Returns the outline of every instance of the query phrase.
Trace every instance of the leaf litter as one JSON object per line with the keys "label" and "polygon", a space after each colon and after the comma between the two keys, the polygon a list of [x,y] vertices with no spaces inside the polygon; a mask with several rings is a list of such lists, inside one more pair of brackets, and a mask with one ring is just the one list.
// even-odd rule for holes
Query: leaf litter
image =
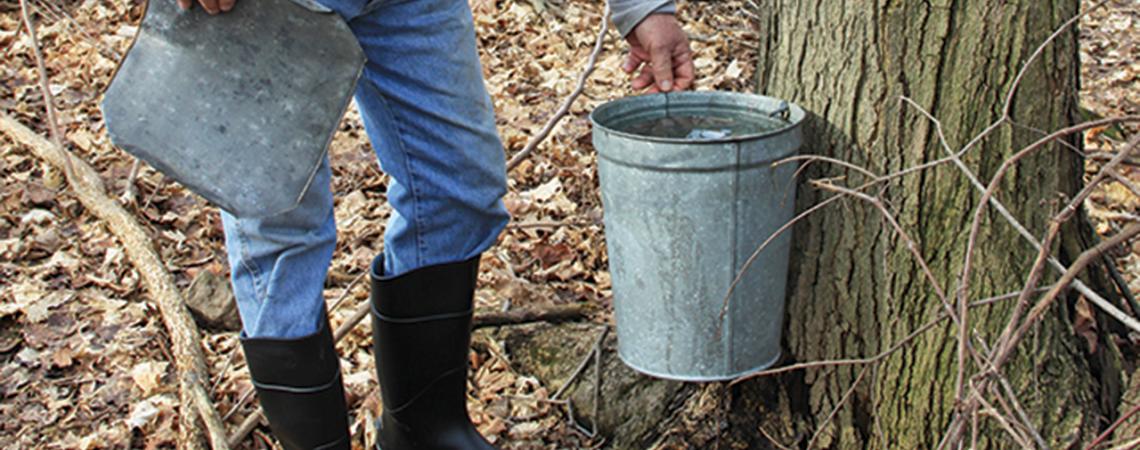
{"label": "leaf litter", "polygon": [[[63,186],[63,176],[6,138],[0,136],[0,287],[0,424],[0,440],[6,448],[167,448],[177,444],[179,399],[168,341],[156,308],[148,303],[137,274],[104,224],[93,218]],[[494,309],[586,302],[599,305],[596,321],[610,320],[611,287],[600,218],[602,214],[587,112],[608,100],[630,94],[621,65],[625,43],[611,30],[596,70],[582,97],[540,150],[511,173],[506,204],[514,219],[496,246],[484,255],[476,307]],[[522,149],[569,93],[593,45],[602,12],[601,2],[581,0],[471,0],[484,74],[497,111],[497,126],[509,156]],[[125,192],[134,160],[109,145],[97,102],[136,31],[143,9],[141,0],[31,0],[68,149],[98,169],[112,197]],[[391,212],[386,203],[387,176],[379,170],[356,109],[351,108],[329,148],[340,237],[325,289],[329,302],[345,296],[345,304],[330,313],[335,326],[348,318],[355,306],[367,300],[366,288],[349,286],[381,249],[383,224]],[[515,371],[501,343],[479,332],[472,348],[468,403],[474,423],[485,436],[506,448],[578,448],[599,443],[576,432],[541,381]],[[132,184],[137,196],[125,204],[149,232],[164,262],[184,291],[201,273],[227,273],[221,224],[217,210],[144,164]],[[1082,107],[1100,116],[1138,112],[1136,29],[1140,22],[1135,9],[1110,8],[1086,17],[1082,34],[1083,78]],[[681,19],[694,41],[699,89],[750,91],[757,38],[743,0],[715,2],[680,1]],[[21,26],[18,2],[0,3],[0,108],[46,135],[43,106],[29,40]],[[255,410],[245,394],[251,388],[234,331],[206,330],[202,343],[208,359],[211,393],[231,430]],[[354,446],[370,445],[375,437],[371,425],[380,409],[370,350],[368,323],[353,330],[338,346],[353,418]],[[1108,233],[1120,223],[1110,213],[1137,213],[1137,194],[1117,184],[1107,184],[1088,203],[1100,231]],[[1118,258],[1134,290],[1140,290],[1139,247]],[[1090,134],[1088,148],[1111,153],[1124,140],[1105,131]],[[269,448],[262,429],[237,448]],[[1125,176],[1140,184],[1130,165]]]}

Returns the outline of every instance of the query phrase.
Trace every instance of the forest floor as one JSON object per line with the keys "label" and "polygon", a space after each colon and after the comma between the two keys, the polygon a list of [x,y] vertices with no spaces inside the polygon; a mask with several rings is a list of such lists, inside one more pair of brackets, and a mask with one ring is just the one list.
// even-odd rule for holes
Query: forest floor
{"label": "forest floor", "polygon": [[[105,225],[90,214],[66,187],[62,175],[5,136],[0,140],[0,369],[0,448],[161,448],[175,445],[180,407],[170,343],[158,310],[142,287],[139,275]],[[567,117],[536,153],[511,172],[506,204],[514,219],[496,246],[484,256],[476,302],[484,310],[584,303],[595,305],[590,321],[610,322],[611,296],[588,111],[607,100],[630,94],[627,77],[620,69],[625,43],[611,30],[591,81]],[[145,228],[180,289],[223,286],[228,272],[218,211],[145,165],[131,178],[132,159],[109,144],[97,105],[118,61],[129,46],[143,9],[141,0],[31,0],[59,117],[71,151],[97,168],[108,188]],[[497,111],[499,130],[510,155],[520,150],[568,96],[591,50],[603,14],[600,2],[581,0],[472,0],[485,77]],[[339,238],[325,290],[335,327],[367,299],[367,282],[358,282],[379,250],[386,217],[386,176],[379,171],[356,110],[350,110],[330,149]],[[579,448],[600,443],[576,430],[562,409],[549,402],[551,387],[511,367],[510,357],[494,340],[480,339],[471,355],[469,410],[481,433],[509,448]],[[1116,0],[1082,20],[1082,107],[1102,117],[1140,113],[1140,6],[1134,1]],[[750,91],[757,43],[746,0],[711,2],[682,1],[681,14],[696,53],[697,89]],[[21,28],[18,2],[0,2],[0,110],[48,135],[30,38]],[[202,329],[211,379],[208,388],[231,431],[255,410],[233,323]],[[351,426],[359,447],[374,440],[371,424],[378,408],[367,322],[356,328],[338,345],[354,418]],[[1103,185],[1086,206],[1104,234],[1140,215],[1140,196],[1122,181]],[[1115,256],[1133,292],[1140,293],[1140,245]],[[1130,129],[1091,132],[1085,146],[1092,152],[1113,152]],[[244,440],[239,448],[264,448],[272,442],[263,427]],[[1129,165],[1121,172],[1134,183],[1140,183],[1140,166]]]}

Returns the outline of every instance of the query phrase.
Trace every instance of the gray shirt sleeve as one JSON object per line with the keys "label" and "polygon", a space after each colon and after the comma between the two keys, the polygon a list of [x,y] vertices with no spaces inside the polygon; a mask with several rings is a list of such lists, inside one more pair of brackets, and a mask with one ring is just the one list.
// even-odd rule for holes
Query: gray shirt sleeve
{"label": "gray shirt sleeve", "polygon": [[612,19],[622,36],[626,36],[645,18],[651,14],[656,13],[674,13],[676,9],[673,0],[611,0]]}

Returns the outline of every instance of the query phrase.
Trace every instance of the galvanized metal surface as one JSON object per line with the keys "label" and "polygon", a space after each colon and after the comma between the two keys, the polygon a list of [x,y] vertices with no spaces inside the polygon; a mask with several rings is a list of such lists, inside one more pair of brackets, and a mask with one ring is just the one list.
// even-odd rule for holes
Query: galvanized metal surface
{"label": "galvanized metal surface", "polygon": [[106,92],[102,107],[112,142],[222,208],[240,217],[260,217],[281,213],[295,207],[313,179],[339,121],[347,107],[365,58],[351,31],[338,15],[313,12],[288,0],[240,0],[231,12],[209,17],[201,7],[181,12],[173,0],[150,0],[136,40]]}
{"label": "galvanized metal surface", "polygon": [[724,380],[773,365],[779,358],[785,287],[791,239],[787,233],[770,244],[743,276],[722,317],[723,300],[733,279],[755,249],[794,214],[795,185],[792,179],[796,164],[786,164],[773,168],[771,162],[793,155],[801,145],[802,108],[788,104],[775,130],[757,134],[699,141],[639,136],[620,131],[622,123],[675,114],[732,113],[761,119],[781,110],[781,100],[754,95],[718,92],[686,92],[626,98],[605,104],[592,113],[594,145],[598,152],[607,245],[613,283],[620,358],[636,370],[662,378],[690,381]]}

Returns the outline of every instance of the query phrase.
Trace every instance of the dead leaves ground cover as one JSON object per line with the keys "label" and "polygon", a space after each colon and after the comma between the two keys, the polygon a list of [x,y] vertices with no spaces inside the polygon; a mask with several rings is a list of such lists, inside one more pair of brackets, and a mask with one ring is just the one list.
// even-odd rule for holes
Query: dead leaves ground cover
{"label": "dead leaves ground cover", "polygon": [[[110,233],[67,192],[62,175],[5,138],[0,138],[0,177],[0,385],[0,442],[4,448],[161,448],[176,445],[178,399],[167,336],[135,273]],[[626,94],[626,76],[619,71],[623,44],[612,30],[595,74],[582,97],[540,151],[513,172],[507,204],[516,219],[496,247],[485,256],[477,307],[500,308],[587,301],[600,306],[598,320],[607,320],[610,289],[600,224],[601,210],[586,112],[604,101]],[[144,165],[128,187],[133,161],[107,142],[97,102],[136,30],[142,9],[141,0],[30,0],[68,149],[100,171],[111,195],[119,196],[152,236],[156,248],[182,289],[202,278],[227,274],[219,215],[214,209]],[[602,14],[601,3],[582,0],[472,0],[486,80],[498,112],[498,126],[509,153],[517,152],[557,109],[590,52]],[[357,113],[350,111],[330,149],[340,236],[326,287],[330,303],[341,300],[331,316],[336,325],[367,297],[364,283],[353,283],[380,249],[384,221],[389,213],[385,200],[387,178],[378,170]],[[468,404],[482,433],[510,448],[568,448],[597,444],[569,426],[565,413],[547,401],[551,390],[536,379],[514,372],[508,354],[492,339],[480,339],[474,347]],[[682,3],[686,29],[694,35],[701,89],[747,90],[750,85],[755,37],[741,1]],[[30,39],[21,27],[18,2],[0,2],[0,109],[47,134]],[[203,340],[211,370],[211,393],[231,430],[253,411],[248,379],[233,330],[208,330]],[[356,445],[372,442],[371,422],[378,410],[367,324],[355,329],[338,347],[353,408]],[[271,442],[260,429],[241,446],[262,449]]]}
{"label": "dead leaves ground cover", "polygon": [[[168,342],[156,310],[140,287],[139,277],[103,224],[93,219],[66,190],[61,175],[4,138],[0,140],[0,336],[0,442],[6,448],[160,448],[175,445],[178,406]],[[597,69],[582,98],[540,151],[512,172],[507,205],[516,219],[493,250],[486,254],[477,303],[484,309],[586,301],[601,306],[597,320],[608,320],[610,288],[600,224],[601,210],[586,112],[606,100],[627,94],[620,68],[622,42],[611,31]],[[556,110],[589,53],[603,10],[598,2],[582,0],[472,0],[485,74],[498,114],[499,129],[509,153],[517,152]],[[70,150],[98,168],[113,195],[126,194],[133,161],[107,143],[96,103],[135,31],[141,10],[140,0],[32,0],[51,83]],[[389,213],[385,200],[386,177],[378,170],[357,115],[350,111],[331,148],[340,238],[326,288],[329,301],[342,300],[331,316],[339,324],[367,295],[362,283],[352,284],[380,249],[383,223]],[[546,401],[552,389],[512,369],[509,356],[496,341],[480,338],[471,354],[470,410],[482,433],[512,448],[572,448],[598,444],[571,428],[563,411]],[[218,212],[144,165],[132,186],[134,193],[122,199],[149,232],[168,267],[183,288],[202,277],[227,274]],[[1083,108],[1102,116],[1138,112],[1137,67],[1140,14],[1133,1],[1120,0],[1083,20]],[[755,36],[743,0],[682,3],[682,17],[694,40],[701,89],[749,90],[754,62]],[[18,5],[11,0],[0,3],[0,109],[47,134],[28,35],[20,31]],[[248,380],[233,331],[212,330],[203,337],[211,372],[211,393],[231,429],[252,412]],[[347,388],[356,412],[353,424],[358,446],[372,441],[370,422],[378,410],[367,325],[362,325],[339,345]],[[1122,180],[1102,188],[1088,205],[1105,234],[1137,213],[1140,196]],[[1140,291],[1140,247],[1118,256],[1133,291]],[[1112,152],[1123,138],[1106,129],[1087,140],[1091,151]],[[260,429],[242,447],[263,449],[271,442]],[[1130,165],[1124,179],[1140,184],[1140,175]]]}

